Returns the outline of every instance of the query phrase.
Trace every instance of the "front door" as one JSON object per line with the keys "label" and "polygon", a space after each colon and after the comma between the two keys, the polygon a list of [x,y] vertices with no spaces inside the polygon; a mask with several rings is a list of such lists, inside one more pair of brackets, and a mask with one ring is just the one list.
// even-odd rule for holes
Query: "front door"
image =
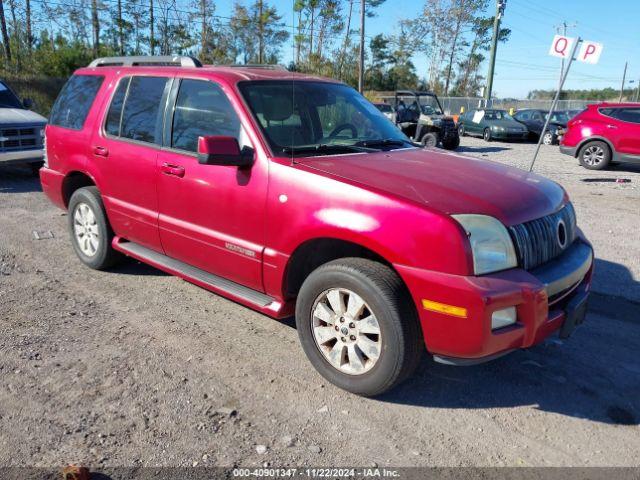
{"label": "front door", "polygon": [[199,164],[197,156],[197,143],[200,136],[223,135],[237,138],[241,147],[250,145],[239,118],[222,87],[209,80],[184,79],[174,84],[171,97],[176,99],[172,111],[168,112],[165,130],[165,147],[158,157],[158,184],[160,236],[166,255],[257,290],[263,290],[261,268],[265,228],[264,214],[268,179],[266,159],[257,157],[252,168],[241,169],[237,167]]}
{"label": "front door", "polygon": [[162,251],[158,229],[158,203],[156,189],[156,163],[162,136],[162,117],[167,96],[169,92],[170,81],[167,77],[134,76],[121,78],[113,95],[102,129],[94,135],[92,146],[93,160],[101,179],[100,183],[104,188],[103,198],[109,214],[110,222],[116,234],[157,251]]}

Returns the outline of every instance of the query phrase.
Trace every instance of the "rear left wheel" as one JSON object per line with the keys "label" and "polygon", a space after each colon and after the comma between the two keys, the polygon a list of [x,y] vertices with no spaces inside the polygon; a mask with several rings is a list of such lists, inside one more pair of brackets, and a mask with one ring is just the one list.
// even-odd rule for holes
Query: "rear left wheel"
{"label": "rear left wheel", "polygon": [[301,286],[296,307],[296,321],[299,337],[306,355],[319,373],[332,383],[345,390],[364,396],[378,395],[394,387],[410,375],[418,364],[423,351],[422,335],[413,303],[402,282],[395,272],[386,266],[370,260],[358,258],[346,258],[330,262],[313,271]]}
{"label": "rear left wheel", "polygon": [[111,244],[114,235],[106,216],[100,194],[95,186],[80,188],[74,192],[69,202],[69,229],[74,250],[82,262],[91,268],[99,270],[109,268],[122,259],[123,255],[113,249]]}
{"label": "rear left wheel", "polygon": [[543,136],[543,143],[546,145],[552,145],[554,142],[554,138],[552,133],[550,132],[545,132],[545,133]]}
{"label": "rear left wheel", "polygon": [[580,165],[587,169],[594,170],[601,170],[606,168],[611,162],[611,151],[606,143],[602,141],[591,141],[582,147],[579,154],[579,161]]}

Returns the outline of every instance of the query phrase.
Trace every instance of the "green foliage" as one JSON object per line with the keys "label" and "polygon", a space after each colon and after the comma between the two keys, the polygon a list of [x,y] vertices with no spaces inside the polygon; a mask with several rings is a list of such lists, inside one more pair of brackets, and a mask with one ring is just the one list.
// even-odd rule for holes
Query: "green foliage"
{"label": "green foliage", "polygon": [[[567,90],[561,91],[560,99],[584,100],[607,101],[619,101],[620,91],[621,90],[610,87],[599,89]],[[556,90],[534,90],[529,92],[527,99],[541,99],[546,100],[553,99],[556,93]],[[633,89],[625,89],[623,92],[623,100],[630,100],[634,99],[637,92]]]}

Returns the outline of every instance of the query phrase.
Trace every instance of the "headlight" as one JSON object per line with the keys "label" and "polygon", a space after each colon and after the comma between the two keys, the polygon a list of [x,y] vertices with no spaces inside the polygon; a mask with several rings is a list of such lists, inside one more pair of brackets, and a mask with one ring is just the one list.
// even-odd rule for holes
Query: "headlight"
{"label": "headlight", "polygon": [[474,274],[479,275],[517,267],[517,260],[513,243],[505,226],[498,220],[490,216],[469,214],[453,215],[454,219],[460,223],[467,233],[472,249],[474,268]]}
{"label": "headlight", "polygon": [[504,127],[493,125],[491,128],[494,130],[499,131],[503,131],[504,129]]}

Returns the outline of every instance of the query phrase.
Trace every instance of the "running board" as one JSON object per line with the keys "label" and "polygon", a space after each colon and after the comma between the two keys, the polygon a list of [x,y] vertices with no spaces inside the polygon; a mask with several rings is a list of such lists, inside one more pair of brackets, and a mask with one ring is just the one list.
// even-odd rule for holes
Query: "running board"
{"label": "running board", "polygon": [[113,246],[124,253],[140,260],[152,264],[158,268],[177,275],[187,280],[192,280],[206,288],[208,287],[212,289],[239,299],[263,309],[275,302],[275,299],[265,294],[221,277],[207,272],[198,268],[162,254],[143,246],[129,241],[116,241]]}

